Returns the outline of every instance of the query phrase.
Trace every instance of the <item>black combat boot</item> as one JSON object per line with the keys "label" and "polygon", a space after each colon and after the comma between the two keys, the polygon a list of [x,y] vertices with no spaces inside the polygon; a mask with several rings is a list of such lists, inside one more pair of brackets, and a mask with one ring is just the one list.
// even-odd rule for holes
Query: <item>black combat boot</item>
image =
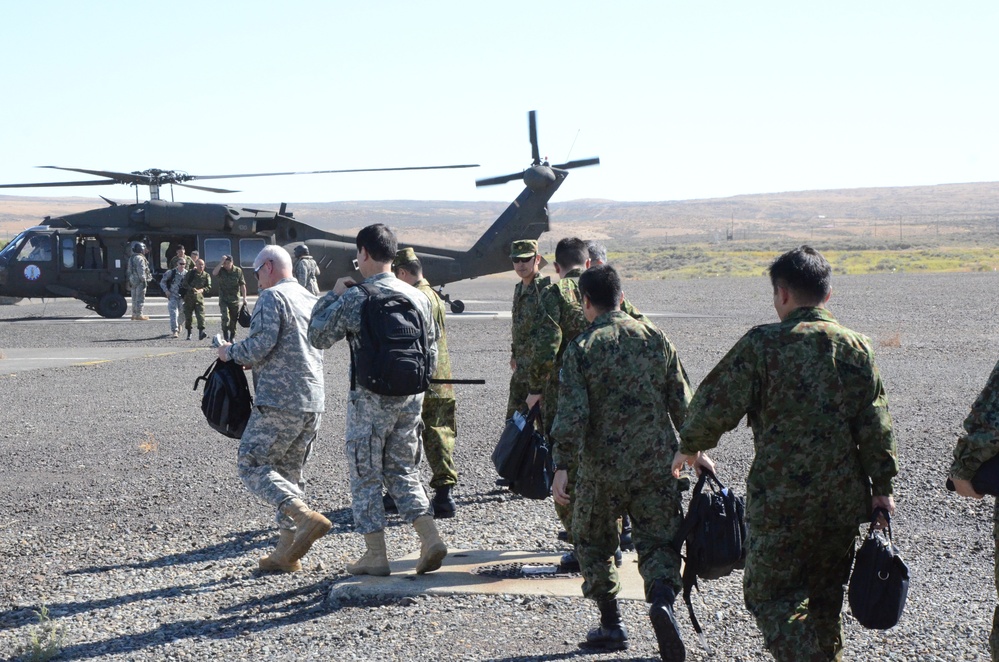
{"label": "black combat boot", "polygon": [[186,338],[187,340],[191,340],[192,334],[192,329],[190,328],[187,329],[187,334]]}
{"label": "black combat boot", "polygon": [[584,646],[588,648],[594,648],[611,651],[627,649],[629,644],[627,630],[623,625],[617,599],[615,598],[597,602],[600,612],[600,625],[588,632]]}
{"label": "black combat boot", "polygon": [[648,597],[652,603],[649,614],[658,643],[661,659],[670,662],[683,662],[685,658],[685,649],[673,609],[676,594],[673,588],[662,579],[658,579],[653,583]]}
{"label": "black combat boot", "polygon": [[207,334],[203,328],[199,328],[199,334],[198,338],[199,340],[203,340],[207,338]]}
{"label": "black combat boot", "polygon": [[456,504],[450,494],[453,486],[448,485],[437,489],[436,488],[434,497],[431,501],[434,519],[451,518],[455,517]]}
{"label": "black combat boot", "polygon": [[625,514],[622,518],[622,526],[620,536],[620,550],[625,552],[634,551],[635,549],[632,537],[632,524],[629,516]]}

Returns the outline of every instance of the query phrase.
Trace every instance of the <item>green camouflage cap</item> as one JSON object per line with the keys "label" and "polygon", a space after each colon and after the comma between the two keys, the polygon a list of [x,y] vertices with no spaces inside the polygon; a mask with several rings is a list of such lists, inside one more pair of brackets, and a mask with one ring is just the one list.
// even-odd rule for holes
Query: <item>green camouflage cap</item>
{"label": "green camouflage cap", "polygon": [[532,257],[538,253],[538,245],[536,240],[517,240],[512,242],[510,256],[512,258],[519,258]]}
{"label": "green camouflage cap", "polygon": [[402,265],[414,262],[418,259],[413,248],[404,248],[399,250],[398,250],[392,264],[393,269]]}

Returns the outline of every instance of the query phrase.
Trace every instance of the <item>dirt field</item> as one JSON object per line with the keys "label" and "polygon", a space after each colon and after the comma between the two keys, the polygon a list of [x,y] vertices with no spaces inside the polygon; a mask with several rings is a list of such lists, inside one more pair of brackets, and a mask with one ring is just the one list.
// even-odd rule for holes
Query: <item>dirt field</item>
{"label": "dirt field", "polygon": [[[150,347],[150,357],[70,367],[49,367],[8,374],[0,358],[0,502],[6,506],[0,517],[0,657],[12,656],[38,626],[34,611],[45,605],[62,636],[63,659],[424,659],[428,660],[609,659],[580,652],[576,645],[598,618],[595,606],[579,598],[523,598],[515,595],[394,598],[376,596],[342,603],[325,600],[330,588],[343,576],[343,563],[361,552],[361,537],[352,532],[347,474],[343,451],[347,353],[342,346],[326,352],[327,412],[309,470],[311,499],[335,524],[307,558],[307,572],[289,576],[258,575],[255,560],[273,544],[272,512],[247,494],[235,473],[235,444],[207,428],[191,385],[213,359],[206,343],[169,340],[163,307],[151,306],[155,319],[147,323],[89,318],[81,303],[62,301],[0,307],[0,353],[14,349]],[[836,277],[831,308],[841,322],[873,338],[896,427],[902,470],[896,484],[895,538],[911,568],[912,585],[903,621],[888,633],[865,631],[848,615],[846,660],[987,660],[987,636],[996,599],[993,583],[992,499],[974,502],[950,495],[942,487],[960,425],[999,355],[995,302],[999,275],[983,274]],[[443,535],[453,548],[560,550],[551,502],[526,501],[496,490],[489,455],[502,425],[508,379],[509,319],[487,313],[508,310],[513,281],[496,277],[448,287],[474,314],[448,317],[449,345],[456,377],[484,377],[487,385],[458,387],[458,517],[440,522]],[[625,294],[671,336],[695,386],[749,326],[776,320],[765,278],[627,282]],[[740,572],[702,586],[704,602],[694,601],[718,660],[769,660],[742,600]],[[752,455],[751,433],[742,426],[724,437],[715,455],[722,478],[741,493]],[[643,604],[626,603],[625,620],[633,641],[627,660],[656,658],[655,643]],[[388,532],[391,555],[400,556],[418,548],[414,532],[396,519]],[[678,602],[690,660],[707,660]]]}

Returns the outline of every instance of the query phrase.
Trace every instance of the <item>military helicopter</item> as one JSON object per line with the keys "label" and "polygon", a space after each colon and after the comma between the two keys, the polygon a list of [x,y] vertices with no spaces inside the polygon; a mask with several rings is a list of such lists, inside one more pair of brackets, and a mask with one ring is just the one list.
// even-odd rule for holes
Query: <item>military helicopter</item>
{"label": "military helicopter", "polygon": [[[290,175],[477,167],[470,165],[457,165],[196,176],[180,171],[152,169],[128,173],[53,166],[41,166],[99,176],[97,180],[0,185],[0,189],[124,184],[149,187],[150,200],[123,205],[100,196],[109,206],[58,217],[45,217],[43,224],[23,230],[0,251],[0,296],[20,298],[74,297],[105,318],[119,318],[126,312],[128,288],[126,270],[135,242],[144,244],[154,277],[147,294],[161,297],[159,282],[179,246],[198,251],[210,271],[228,254],[246,270],[265,244],[280,244],[291,253],[304,244],[321,268],[320,289],[330,290],[338,277],[354,272],[355,237],[326,232],[296,220],[283,202],[277,211],[243,208],[211,203],[180,203],[160,199],[160,187],[170,184],[225,194],[237,191],[187,183],[200,180]],[[529,131],[533,161],[523,172],[476,181],[478,187],[523,179],[525,188],[467,252],[400,242],[400,247],[412,246],[423,264],[425,277],[438,288],[453,282],[510,270],[509,247],[513,239],[537,238],[549,228],[547,203],[572,168],[600,163],[597,157],[551,166],[539,156],[535,111],[529,111]],[[464,303],[441,293],[455,314],[464,311]],[[248,292],[256,293],[256,279],[247,278]]]}

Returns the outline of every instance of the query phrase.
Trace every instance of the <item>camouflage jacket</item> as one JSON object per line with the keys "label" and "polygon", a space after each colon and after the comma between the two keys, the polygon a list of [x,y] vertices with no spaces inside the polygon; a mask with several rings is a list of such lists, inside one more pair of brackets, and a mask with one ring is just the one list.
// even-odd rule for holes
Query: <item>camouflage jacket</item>
{"label": "camouflage jacket", "polygon": [[957,479],[970,480],[984,462],[999,454],[999,363],[993,369],[984,388],[975,401],[963,425],[965,433],[959,438],[953,454],[954,458],[950,472]]}
{"label": "camouflage jacket", "polygon": [[534,336],[535,355],[528,371],[528,385],[548,382],[557,383],[561,359],[566,345],[589,325],[582,311],[582,300],[578,286],[578,279],[583,269],[577,268],[566,273],[558,282],[551,284],[541,293],[541,305],[545,315]]}
{"label": "camouflage jacket", "polygon": [[[547,315],[542,306],[542,291],[551,284],[551,278],[538,274],[528,286],[519,281],[515,287],[512,312],[512,337],[511,352],[513,360],[517,363],[518,369],[530,370],[537,352],[538,339],[537,332],[546,322]],[[545,379],[529,384],[530,393],[541,393],[544,386]]]}
{"label": "camouflage jacket", "polygon": [[652,321],[642,313],[626,299],[622,299],[620,310],[635,319],[643,323],[652,324]]}
{"label": "camouflage jacket", "polygon": [[184,278],[187,272],[180,273],[175,267],[164,273],[160,281],[160,286],[166,296],[171,299],[181,299],[179,291],[183,284]]}
{"label": "camouflage jacket", "polygon": [[310,255],[306,255],[296,261],[294,267],[294,276],[300,284],[313,294],[318,296],[319,292],[317,277],[321,272],[314,258]]}
{"label": "camouflage jacket", "polygon": [[253,367],[254,404],[301,412],[323,412],[325,407],[323,360],[322,352],[311,345],[308,339],[309,318],[317,298],[300,286],[294,279],[286,278],[261,292],[253,309],[248,338],[229,346],[228,357],[241,365]]}
{"label": "camouflage jacket", "polygon": [[147,259],[141,253],[134,253],[129,260],[127,276],[130,287],[135,287],[146,284],[152,280],[152,276],[150,272]]}
{"label": "camouflage jacket", "polygon": [[236,302],[240,299],[241,285],[245,287],[245,281],[242,269],[234,264],[231,270],[221,269],[216,277],[219,294],[219,303]]}
{"label": "camouflage jacket", "polygon": [[184,300],[193,303],[202,300],[205,292],[198,293],[194,290],[199,289],[207,291],[211,286],[211,277],[207,270],[200,273],[196,270],[192,270],[185,273],[183,288],[187,289]]}
{"label": "camouflage jacket", "polygon": [[794,309],[783,322],[755,327],[742,337],[698,387],[681,433],[681,451],[688,454],[714,447],[723,433],[734,428],[745,415],[754,433],[755,456],[747,479],[748,515],[753,526],[770,528],[787,527],[802,522],[839,526],[863,522],[869,518],[871,494],[891,495],[893,477],[898,473],[898,459],[886,395],[876,366],[869,339],[838,324],[829,311],[820,307]]}
{"label": "camouflage jacket", "polygon": [[[415,285],[416,289],[425,294],[431,303],[432,315],[438,330],[437,345],[437,360],[436,367],[432,376],[435,379],[451,379],[452,375],[450,361],[447,346],[445,322],[446,314],[444,303],[438,294],[432,288],[426,279],[421,279]],[[446,399],[454,399],[454,387],[450,384],[432,384],[427,394],[428,396]]]}
{"label": "camouflage jacket", "polygon": [[[352,350],[356,352],[360,345],[359,335],[361,331],[362,310],[369,297],[359,288],[351,286],[341,297],[330,291],[318,300],[313,309],[308,331],[308,337],[313,346],[322,349],[328,348],[342,339],[347,338]],[[398,291],[411,300],[416,308],[420,311],[426,324],[431,345],[431,368],[436,369],[437,343],[438,331],[431,312],[431,304],[427,297],[417,289],[396,278],[391,272],[375,274],[362,282],[375,284],[380,288]],[[364,388],[358,385],[359,390]]]}
{"label": "camouflage jacket", "polygon": [[657,328],[640,322],[620,311],[612,311],[597,318],[589,328],[568,343],[563,357],[559,387],[558,408],[551,435],[555,442],[553,453],[556,466],[565,467],[573,456],[579,457],[580,475],[605,475],[609,469],[615,481],[639,478],[653,471],[667,474],[678,443],[673,427],[684,424],[691,395],[689,382],[674,346]]}

